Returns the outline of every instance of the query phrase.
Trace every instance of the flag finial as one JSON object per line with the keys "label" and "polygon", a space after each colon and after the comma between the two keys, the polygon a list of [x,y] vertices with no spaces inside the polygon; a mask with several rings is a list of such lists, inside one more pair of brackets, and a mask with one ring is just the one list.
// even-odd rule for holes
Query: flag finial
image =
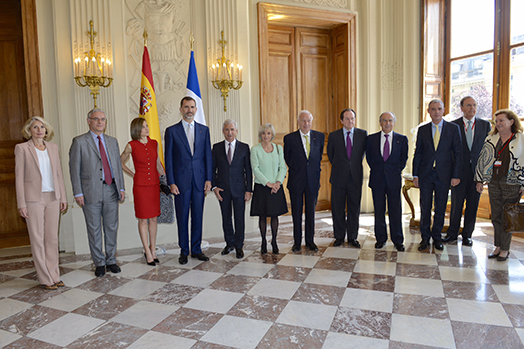
{"label": "flag finial", "polygon": [[148,36],[147,31],[145,28],[143,34],[144,42],[144,46],[147,46],[147,42]]}
{"label": "flag finial", "polygon": [[190,40],[189,38],[191,51],[193,51],[193,45],[195,40],[194,39],[192,31],[190,34]]}

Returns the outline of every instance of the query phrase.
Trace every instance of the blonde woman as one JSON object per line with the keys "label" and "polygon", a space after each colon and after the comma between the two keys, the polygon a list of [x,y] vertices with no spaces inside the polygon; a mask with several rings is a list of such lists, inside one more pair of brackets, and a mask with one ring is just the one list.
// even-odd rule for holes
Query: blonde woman
{"label": "blonde woman", "polygon": [[58,145],[47,142],[53,138],[53,130],[49,123],[41,117],[35,116],[27,120],[21,133],[29,141],[15,145],[15,178],[18,209],[21,217],[26,219],[34,263],[39,281],[44,289],[53,290],[66,285],[60,280],[59,265],[58,229],[60,212],[67,209],[67,200],[59,156]]}

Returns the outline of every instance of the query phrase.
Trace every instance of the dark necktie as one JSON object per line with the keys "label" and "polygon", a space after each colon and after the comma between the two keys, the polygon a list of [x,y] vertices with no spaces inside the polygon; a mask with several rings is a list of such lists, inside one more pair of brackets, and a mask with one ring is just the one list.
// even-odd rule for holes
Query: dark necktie
{"label": "dark necktie", "polygon": [[347,155],[349,160],[351,159],[352,149],[352,144],[350,136],[350,132],[347,132],[346,146],[347,150]]}
{"label": "dark necktie", "polygon": [[102,141],[100,136],[98,136],[99,146],[100,153],[102,161],[104,173],[104,180],[108,185],[112,184],[112,178],[111,171],[107,155]]}
{"label": "dark necktie", "polygon": [[383,157],[384,161],[387,161],[389,157],[390,153],[390,146],[388,138],[390,136],[386,134],[385,136],[386,138],[384,145],[383,153]]}
{"label": "dark necktie", "polygon": [[229,165],[231,165],[232,159],[231,143],[228,143],[228,148],[227,157]]}

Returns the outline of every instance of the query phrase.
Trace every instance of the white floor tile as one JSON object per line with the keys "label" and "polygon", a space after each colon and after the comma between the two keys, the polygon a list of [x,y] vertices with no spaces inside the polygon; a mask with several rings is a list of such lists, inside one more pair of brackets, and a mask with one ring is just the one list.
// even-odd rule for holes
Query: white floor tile
{"label": "white floor tile", "polygon": [[211,272],[196,270],[191,270],[172,281],[173,283],[192,286],[205,288],[223,275],[223,273]]}
{"label": "white floor tile", "polygon": [[512,283],[509,285],[492,285],[492,286],[496,293],[501,303],[505,303],[514,304],[524,305],[524,283]]}
{"label": "white floor tile", "polygon": [[455,348],[455,343],[450,320],[419,317],[397,314],[393,314],[392,319],[390,340],[399,341],[422,345],[443,348]]}
{"label": "white floor tile", "polygon": [[120,276],[123,277],[131,278],[135,278],[156,268],[155,266],[150,266],[144,263],[128,263],[126,264],[121,266],[121,273],[117,274]]}
{"label": "white floor tile", "polygon": [[386,262],[381,262],[369,260],[359,260],[356,264],[353,272],[359,273],[363,273],[385,275],[394,276],[396,273],[396,263]]}
{"label": "white floor tile", "polygon": [[249,295],[270,297],[290,300],[298,289],[302,283],[289,281],[272,279],[262,278],[255,286],[251,288],[248,293]]}
{"label": "white floor tile", "polygon": [[436,266],[437,264],[436,256],[433,254],[413,252],[401,252],[403,253],[398,253],[397,258],[397,263],[417,264],[426,265],[432,265]]}
{"label": "white floor tile", "polygon": [[9,332],[8,331],[0,330],[0,348],[2,348],[7,345],[21,338],[23,337],[20,335]]}
{"label": "white floor tile", "polygon": [[263,277],[275,266],[272,264],[253,263],[247,262],[241,262],[227,272],[230,274],[250,276],[255,277]]}
{"label": "white floor tile", "polygon": [[257,345],[264,336],[271,326],[272,322],[263,321],[259,320],[242,318],[226,315],[219,320],[216,325],[201,338],[201,341],[213,343],[238,348],[255,349]]}
{"label": "white floor tile", "polygon": [[328,247],[321,257],[325,258],[329,258],[327,257],[333,258],[352,259],[356,260],[359,256],[360,250],[356,248],[346,247]]}
{"label": "white floor tile", "polygon": [[79,307],[103,295],[102,293],[95,292],[79,289],[72,289],[67,291],[38,304],[40,305],[56,309],[70,312]]}
{"label": "white floor tile", "polygon": [[29,337],[60,346],[66,346],[105,322],[104,320],[97,319],[75,314],[69,313],[39,329],[28,334]]}
{"label": "white floor tile", "polygon": [[341,287],[347,287],[349,280],[351,276],[351,272],[346,272],[334,270],[320,269],[313,269],[308,275],[304,282],[309,283],[334,286]]}
{"label": "white floor tile", "polygon": [[446,298],[451,321],[457,321],[475,323],[479,323],[491,325],[513,327],[504,309],[501,304],[492,302],[484,302],[480,301]]}
{"label": "white floor tile", "polygon": [[468,282],[489,284],[490,282],[486,276],[483,269],[479,268],[468,268],[452,267],[448,267],[440,266],[439,269],[442,280]]}
{"label": "white floor tile", "polygon": [[364,348],[383,349],[389,349],[389,340],[350,335],[342,333],[329,332],[325,340],[322,349],[360,349]]}
{"label": "white floor tile", "polygon": [[17,278],[0,284],[0,297],[8,297],[28,289],[39,285],[39,283],[35,281],[31,280]]}
{"label": "white floor tile", "polygon": [[140,301],[123,312],[112,318],[111,321],[147,329],[151,329],[170,315],[180,308],[176,306],[144,301]]}
{"label": "white floor tile", "polygon": [[3,299],[0,299],[0,321],[5,319],[22,311],[32,307],[34,305],[28,303],[15,300],[7,298]]}
{"label": "white floor tile", "polygon": [[150,348],[159,349],[188,349],[192,347],[197,341],[193,339],[186,338],[153,331],[149,331],[126,349],[152,349]]}
{"label": "white floor tile", "polygon": [[307,303],[294,301],[290,301],[276,320],[276,322],[294,326],[298,326],[323,330],[329,330],[337,309],[337,307],[328,305]]}
{"label": "white floor tile", "polygon": [[146,297],[150,294],[163,287],[166,283],[154,281],[150,281],[141,279],[135,279],[122,286],[110,292],[110,294],[137,299],[141,299]]}
{"label": "white floor tile", "polygon": [[436,280],[417,278],[403,277],[397,276],[395,280],[395,293],[403,293],[408,294],[429,296],[436,297],[444,297],[444,294],[441,280]]}
{"label": "white floor tile", "polygon": [[344,307],[392,313],[394,294],[390,292],[377,291],[351,288],[347,288],[339,306]]}
{"label": "white floor tile", "polygon": [[60,279],[64,282],[67,287],[77,287],[77,286],[95,278],[97,278],[96,277],[93,272],[84,270],[76,270],[71,272],[70,272],[61,276]]}
{"label": "white floor tile", "polygon": [[278,265],[291,266],[311,268],[315,267],[314,266],[320,258],[321,257],[313,256],[309,256],[290,254],[288,254],[277,263]]}
{"label": "white floor tile", "polygon": [[183,306],[185,307],[200,310],[211,312],[215,312],[225,314],[242,298],[244,294],[210,289],[205,289]]}

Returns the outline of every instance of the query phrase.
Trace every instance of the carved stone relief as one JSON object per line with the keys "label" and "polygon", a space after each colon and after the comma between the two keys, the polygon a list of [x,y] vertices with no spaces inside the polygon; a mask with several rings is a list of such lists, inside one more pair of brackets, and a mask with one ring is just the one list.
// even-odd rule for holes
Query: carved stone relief
{"label": "carved stone relief", "polygon": [[347,0],[292,0],[293,2],[300,3],[312,4],[329,6],[332,7],[347,8]]}
{"label": "carved stone relief", "polygon": [[139,116],[139,103],[142,63],[144,42],[143,33],[146,28],[148,36],[147,45],[151,62],[161,133],[179,118],[179,101],[185,92],[189,62],[189,36],[190,0],[126,0],[125,3],[131,14],[131,18],[126,21],[126,33],[129,39],[128,52],[128,76],[130,80],[130,115]]}

